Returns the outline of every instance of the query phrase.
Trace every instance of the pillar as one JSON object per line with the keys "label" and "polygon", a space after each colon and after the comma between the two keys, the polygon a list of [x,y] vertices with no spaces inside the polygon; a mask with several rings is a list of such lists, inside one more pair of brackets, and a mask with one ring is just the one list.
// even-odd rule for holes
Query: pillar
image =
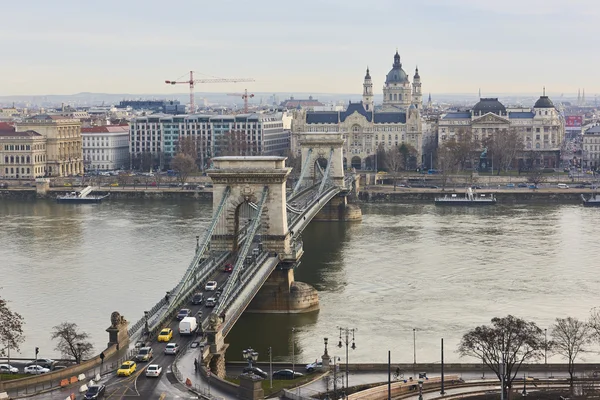
{"label": "pillar", "polygon": [[239,376],[240,382],[238,394],[238,398],[242,400],[256,400],[264,398],[264,392],[262,388],[262,383],[263,379],[255,374],[243,374]]}

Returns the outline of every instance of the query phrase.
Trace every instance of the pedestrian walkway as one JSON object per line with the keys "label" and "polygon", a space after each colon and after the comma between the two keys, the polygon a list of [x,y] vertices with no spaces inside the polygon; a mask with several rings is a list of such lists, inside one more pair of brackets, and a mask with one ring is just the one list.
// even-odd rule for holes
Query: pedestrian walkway
{"label": "pedestrian walkway", "polygon": [[200,356],[200,347],[196,348],[190,348],[175,361],[176,369],[179,373],[179,378],[184,384],[189,378],[192,389],[202,396],[206,398],[232,400],[237,400],[237,393],[232,393],[226,392],[211,384],[211,380],[216,379],[211,377],[205,378],[199,371],[195,371],[194,361]]}

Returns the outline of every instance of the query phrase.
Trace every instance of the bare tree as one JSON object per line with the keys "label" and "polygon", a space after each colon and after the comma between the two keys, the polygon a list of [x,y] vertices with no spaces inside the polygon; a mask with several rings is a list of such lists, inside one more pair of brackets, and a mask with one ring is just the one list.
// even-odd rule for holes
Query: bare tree
{"label": "bare tree", "polygon": [[198,158],[198,147],[193,137],[189,136],[179,136],[177,144],[177,152],[182,153],[191,157],[195,160]]}
{"label": "bare tree", "polygon": [[402,169],[407,170],[416,168],[416,163],[414,159],[418,153],[416,149],[410,144],[402,143],[398,148],[398,150],[402,156],[402,160],[403,164],[401,167]]}
{"label": "bare tree", "polygon": [[81,362],[83,358],[87,358],[91,357],[93,350],[93,345],[88,340],[89,336],[86,332],[79,332],[77,324],[68,322],[64,322],[54,327],[51,336],[51,340],[58,340],[58,343],[55,349],[61,353],[64,357],[73,357],[77,363]]}
{"label": "bare tree", "polygon": [[404,169],[406,158],[400,151],[400,150],[396,145],[394,147],[386,151],[384,160],[386,169],[394,175],[392,177],[393,181],[394,191],[396,191],[396,185],[398,172]]}
{"label": "bare tree", "polygon": [[300,174],[302,161],[301,156],[295,155],[292,151],[288,151],[286,155],[287,159],[286,160],[286,167],[290,167],[294,170],[292,172],[295,174]]}
{"label": "bare tree", "polygon": [[220,155],[227,156],[243,156],[255,154],[258,154],[258,149],[248,143],[247,136],[245,132],[241,130],[232,130],[227,132],[220,138],[219,143]]}
{"label": "bare tree", "polygon": [[568,363],[568,370],[570,377],[570,384],[571,392],[573,389],[574,372],[575,366],[575,361],[579,354],[587,351],[585,347],[591,342],[591,336],[592,330],[589,324],[571,317],[565,318],[557,318],[555,323],[551,329],[551,334],[552,340],[550,344],[552,351],[567,359]]}
{"label": "bare tree", "polygon": [[[6,300],[0,297],[0,356],[10,356],[10,350],[20,351],[20,345],[24,340],[23,328],[24,320],[20,314],[11,310],[10,309]],[[8,361],[10,364],[10,359]]]}
{"label": "bare tree", "polygon": [[523,150],[524,146],[520,135],[516,129],[513,128],[509,129],[505,129],[488,138],[486,144],[492,156],[492,160],[496,162],[498,176],[502,170],[506,171],[511,167],[513,162]]}
{"label": "bare tree", "polygon": [[532,184],[537,188],[539,184],[543,183],[546,179],[541,168],[536,167],[529,171],[529,172],[527,176],[527,181]]}
{"label": "bare tree", "polygon": [[183,185],[187,180],[190,174],[196,171],[197,167],[194,160],[191,156],[181,153],[176,155],[171,163],[171,167],[178,173],[178,178],[179,182]]}
{"label": "bare tree", "polygon": [[502,389],[506,395],[504,398],[509,399],[512,384],[523,362],[535,360],[541,357],[545,342],[543,331],[533,322],[528,321],[509,315],[503,318],[492,318],[492,326],[482,325],[464,334],[459,345],[458,351],[461,356],[471,356],[479,359],[489,367],[504,384]]}
{"label": "bare tree", "polygon": [[445,142],[438,148],[436,157],[437,159],[438,170],[441,170],[442,178],[442,189],[445,190],[449,176],[449,175],[456,172],[457,166],[457,150],[456,152],[457,143],[455,139],[451,138]]}

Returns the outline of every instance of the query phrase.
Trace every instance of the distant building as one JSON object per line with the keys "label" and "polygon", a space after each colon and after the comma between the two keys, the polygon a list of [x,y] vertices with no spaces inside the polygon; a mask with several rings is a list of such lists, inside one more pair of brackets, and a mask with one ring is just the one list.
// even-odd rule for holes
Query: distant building
{"label": "distant building", "polygon": [[207,166],[209,158],[221,155],[262,155],[284,155],[290,148],[290,133],[283,128],[282,113],[260,114],[252,113],[233,115],[209,115],[195,114],[171,116],[172,115],[158,114],[133,118],[130,123],[130,153],[132,157],[145,153],[150,153],[162,160],[176,155],[179,137],[190,137],[196,140],[198,155],[201,164]]}
{"label": "distant building", "polygon": [[107,125],[87,128],[82,128],[83,150],[84,163],[86,170],[112,170],[129,168],[129,125]]}
{"label": "distant building", "polygon": [[171,114],[175,115],[182,114],[186,114],[185,105],[180,104],[180,102],[176,100],[169,100],[171,101],[163,100],[124,100],[119,103],[119,108],[125,108],[130,107],[134,110],[145,110],[154,112],[159,113]]}
{"label": "distant building", "polygon": [[20,123],[16,127],[17,131],[21,132],[26,131],[33,131],[43,136],[46,140],[46,171],[48,176],[68,176],[82,174],[84,170],[82,148],[81,125],[80,121],[59,115],[40,114],[29,118]]}
{"label": "distant building", "polygon": [[[412,86],[406,73],[403,69],[398,51],[396,51],[392,68],[387,75],[383,89],[383,111],[406,110],[413,104],[417,109],[422,110],[422,102],[421,83],[418,68],[415,69],[413,80]],[[365,78],[370,80],[369,69]],[[366,94],[362,94],[364,99]]]}
{"label": "distant building", "polygon": [[597,170],[600,165],[600,125],[595,125],[584,132],[582,141],[583,159],[583,167],[592,169]]}
{"label": "distant building", "polygon": [[289,98],[291,99],[286,100],[281,103],[281,107],[289,109],[306,108],[310,108],[315,107],[324,106],[324,104],[315,99],[311,96],[307,99],[296,99],[295,100],[293,96]]}
{"label": "distant building", "polygon": [[42,177],[46,174],[46,138],[38,133],[30,130],[18,132],[14,127],[0,122],[0,178],[27,179]]}
{"label": "distant building", "polygon": [[441,145],[457,135],[460,129],[470,129],[473,135],[474,140],[481,142],[510,129],[515,129],[523,139],[524,149],[537,152],[538,156],[534,157],[538,166],[553,168],[559,167],[560,161],[560,151],[565,132],[563,119],[548,96],[542,95],[536,102],[533,108],[508,109],[496,98],[482,98],[471,110],[456,112],[451,112],[441,115],[438,122],[438,144]]}

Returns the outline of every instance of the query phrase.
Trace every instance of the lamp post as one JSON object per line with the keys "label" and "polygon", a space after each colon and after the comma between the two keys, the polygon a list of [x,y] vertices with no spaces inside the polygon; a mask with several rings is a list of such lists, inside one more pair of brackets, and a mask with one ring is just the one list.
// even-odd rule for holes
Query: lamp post
{"label": "lamp post", "polygon": [[547,329],[544,329],[545,338],[544,353],[544,362],[546,369],[547,367],[547,350],[548,346],[547,337]]}
{"label": "lamp post", "polygon": [[78,343],[76,344],[77,350],[77,363],[80,364],[81,364],[82,353],[82,349],[83,345],[82,343]]}
{"label": "lamp post", "polygon": [[251,348],[250,348],[243,350],[243,356],[248,362],[248,369],[249,373],[253,373],[252,370],[253,366],[253,362],[256,362],[258,358],[258,352]]}
{"label": "lamp post", "polygon": [[355,337],[356,328],[341,328],[340,326],[339,331],[340,329],[338,348],[342,348],[342,343],[344,343],[346,347],[346,388],[348,388],[348,377],[349,373],[348,368],[348,364],[349,350],[348,352],[350,341],[350,334],[352,335],[351,342],[352,342],[350,347],[354,350],[356,349],[355,341]]}
{"label": "lamp post", "polygon": [[[334,356],[333,361],[334,361],[333,376],[333,384],[334,396],[334,400],[337,400],[337,373],[339,365],[340,358]],[[336,365],[336,361],[338,362]]]}
{"label": "lamp post", "polygon": [[418,382],[419,390],[419,400],[423,400],[423,380],[421,379],[420,378]]}
{"label": "lamp post", "polygon": [[145,321],[145,334],[148,335],[150,334],[149,329],[149,325],[148,321],[149,315],[149,311],[144,311]]}
{"label": "lamp post", "polygon": [[292,327],[292,371],[296,372],[295,371],[295,329],[296,328]]}
{"label": "lamp post", "polygon": [[523,383],[524,383],[523,387],[522,396],[525,397],[527,396],[526,383],[526,376],[524,372],[523,376],[524,374]]}
{"label": "lamp post", "polygon": [[416,328],[413,328],[413,375],[417,374],[416,373],[416,332]]}

